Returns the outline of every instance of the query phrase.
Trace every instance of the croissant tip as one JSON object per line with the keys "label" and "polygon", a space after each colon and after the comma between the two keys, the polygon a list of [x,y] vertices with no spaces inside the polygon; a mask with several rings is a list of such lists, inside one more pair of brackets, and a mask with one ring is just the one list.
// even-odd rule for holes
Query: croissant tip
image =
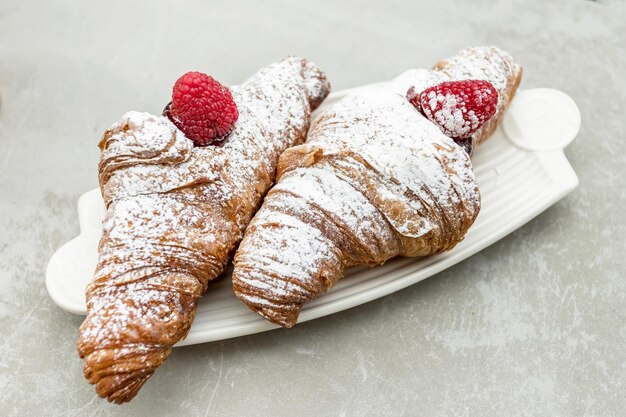
{"label": "croissant tip", "polygon": [[171,352],[171,346],[153,345],[140,348],[128,346],[123,347],[98,349],[89,353],[82,351],[85,361],[83,372],[87,380],[94,385],[97,394],[112,403],[121,404],[131,401],[138,393],[143,386],[152,376],[157,368],[164,362]]}
{"label": "croissant tip", "polygon": [[132,400],[138,393],[141,388],[153,374],[153,371],[140,377],[136,377],[128,376],[120,381],[119,378],[112,378],[110,379],[106,377],[101,379],[95,383],[96,387],[96,392],[100,397],[108,399],[107,401],[118,405],[126,403]]}
{"label": "croissant tip", "polygon": [[[253,280],[248,273],[251,272],[235,264],[235,269],[232,277],[234,294],[251,310],[272,323],[285,328],[292,328],[297,324],[300,312],[304,304],[309,298],[302,298],[302,294],[296,294],[286,295],[277,289],[282,281],[277,279],[272,279],[266,288],[260,290],[256,287],[247,285],[245,283]],[[263,274],[263,270],[259,269],[252,276],[256,274]]]}
{"label": "croissant tip", "polygon": [[290,314],[283,312],[279,312],[273,309],[269,308],[261,308],[256,310],[257,313],[266,319],[284,328],[293,328],[297,323],[298,315],[297,311],[295,314]]}

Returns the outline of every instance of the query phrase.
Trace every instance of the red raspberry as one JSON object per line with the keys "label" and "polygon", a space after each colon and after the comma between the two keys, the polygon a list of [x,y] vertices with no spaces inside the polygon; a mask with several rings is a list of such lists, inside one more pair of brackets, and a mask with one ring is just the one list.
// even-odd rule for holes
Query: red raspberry
{"label": "red raspberry", "polygon": [[446,135],[454,139],[463,139],[468,138],[495,114],[498,100],[498,93],[490,82],[479,80],[458,81],[444,82],[429,88],[420,93],[416,93],[413,87],[407,93],[407,99],[420,111],[443,131]]}
{"label": "red raspberry", "polygon": [[230,90],[208,75],[198,72],[188,72],[178,79],[173,87],[172,102],[164,112],[175,125],[197,146],[203,146],[218,143],[232,130],[238,118],[238,111]]}

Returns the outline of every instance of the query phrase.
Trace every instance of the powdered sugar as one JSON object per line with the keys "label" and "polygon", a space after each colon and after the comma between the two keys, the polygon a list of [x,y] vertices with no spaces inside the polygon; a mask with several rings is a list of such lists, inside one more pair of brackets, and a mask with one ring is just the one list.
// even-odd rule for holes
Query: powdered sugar
{"label": "powdered sugar", "polygon": [[[451,94],[438,94],[432,91],[427,95],[428,101],[428,105],[424,110],[427,115],[431,115],[438,124],[443,128],[445,132],[453,132],[457,135],[463,137],[469,134],[473,122],[464,120],[463,114],[468,111],[464,108],[460,107],[460,104],[455,96]],[[478,119],[474,116],[475,121],[474,125],[477,125]]]}
{"label": "powdered sugar", "polygon": [[442,82],[457,80],[482,80],[490,82],[498,93],[497,107],[494,116],[475,132],[474,136],[477,144],[482,142],[491,135],[499,123],[504,110],[516,88],[516,83],[521,75],[521,67],[513,61],[510,55],[494,46],[470,47],[460,51],[457,55],[436,64],[433,70],[417,69],[407,71],[392,81],[391,86],[396,93],[404,95],[412,86],[417,94]]}
{"label": "powdered sugar", "polygon": [[[98,383],[99,392],[115,400],[126,401],[132,397],[158,365],[165,360],[173,344],[185,336],[195,313],[196,303],[210,281],[222,272],[234,247],[242,237],[243,231],[273,180],[278,157],[285,148],[303,142],[309,125],[310,112],[328,93],[328,83],[319,69],[301,58],[290,58],[263,69],[241,85],[231,89],[240,117],[222,146],[193,147],[193,143],[165,117],[130,111],[105,134],[101,143],[102,152],[99,170],[101,188],[107,207],[99,249],[100,255],[94,278],[87,291],[88,316],[81,327],[79,350],[86,361],[85,373],[92,383]],[[128,377],[122,374],[129,365],[141,371]]]}
{"label": "powdered sugar", "polygon": [[[469,155],[413,107],[405,97],[408,87],[414,85],[417,92],[447,80],[474,78],[491,80],[505,101],[519,69],[506,54],[492,48],[475,48],[463,52],[435,71],[416,70],[394,83],[391,88],[380,87],[357,92],[343,99],[319,116],[312,127],[306,144],[289,149],[281,156],[280,167],[282,175],[252,222],[236,256],[233,283],[236,294],[253,309],[272,321],[289,327],[295,324],[302,303],[322,294],[340,278],[345,267],[352,264],[377,264],[397,255],[413,256],[426,255],[451,248],[461,239],[478,214],[480,198]],[[460,124],[459,115],[451,110],[438,116],[446,123]],[[433,96],[431,106],[436,107],[439,97]],[[469,118],[472,125],[478,121]],[[500,110],[506,103],[499,103]]]}
{"label": "powdered sugar", "polygon": [[451,80],[463,80],[470,79],[487,81],[498,91],[498,99],[495,114],[474,134],[477,143],[481,143],[492,134],[499,123],[506,106],[510,101],[516,89],[516,83],[521,75],[521,67],[513,61],[510,55],[494,46],[476,47],[465,49],[455,56],[439,63],[434,67],[435,71]]}
{"label": "powdered sugar", "polygon": [[[352,187],[364,194],[387,219],[398,233],[411,238],[419,238],[434,229],[433,220],[423,214],[432,207],[439,206],[444,211],[456,206],[463,200],[477,200],[477,191],[469,158],[452,140],[441,133],[438,128],[416,111],[405,98],[384,88],[376,88],[347,97],[333,109],[319,118],[311,131],[309,142],[324,149],[324,156],[332,159],[337,171],[347,179]],[[358,158],[335,157],[348,152],[355,154]],[[369,169],[358,162],[361,157],[371,168]]]}

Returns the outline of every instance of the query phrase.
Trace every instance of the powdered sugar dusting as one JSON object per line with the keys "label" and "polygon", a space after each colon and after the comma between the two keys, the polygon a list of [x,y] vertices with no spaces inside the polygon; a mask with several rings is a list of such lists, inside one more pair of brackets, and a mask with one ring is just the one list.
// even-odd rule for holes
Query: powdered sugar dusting
{"label": "powdered sugar dusting", "polygon": [[[516,64],[509,54],[494,46],[483,46],[467,48],[461,51],[455,56],[440,62],[434,66],[433,70],[417,69],[407,71],[392,81],[392,88],[396,93],[404,95],[411,86],[418,93],[443,82],[450,81],[471,80],[482,80],[490,82],[499,94],[495,115],[481,127],[473,135],[477,144],[482,142],[491,135],[500,122],[503,113],[516,89],[522,71],[520,66]],[[450,114],[440,114],[442,122],[452,123],[456,119]]]}
{"label": "powdered sugar dusting", "polygon": [[466,107],[461,106],[456,96],[449,94],[438,94],[434,91],[430,91],[427,96],[428,102],[428,106],[423,109],[427,116],[430,116],[443,128],[444,132],[450,132],[450,137],[452,132],[460,137],[468,136],[473,126],[477,126],[479,121],[474,115],[473,121],[471,120],[465,121],[463,114],[467,112]]}
{"label": "powdered sugar dusting", "polygon": [[[312,126],[307,143],[287,150],[281,157],[279,168],[281,176],[252,222],[236,256],[233,283],[236,294],[253,309],[272,321],[288,327],[294,325],[303,303],[322,294],[340,278],[346,266],[354,264],[378,264],[397,255],[421,256],[449,249],[461,240],[478,214],[480,198],[469,155],[434,124],[415,109],[405,97],[408,87],[413,85],[418,92],[444,81],[472,78],[491,80],[504,99],[508,99],[518,68],[509,57],[489,48],[473,48],[448,61],[440,69],[412,71],[407,78],[393,83],[391,88],[380,87],[361,91],[346,97],[319,116]],[[457,124],[462,122],[462,116],[449,109],[436,116],[444,123]],[[434,95],[429,104],[434,109],[442,98]],[[468,129],[478,121],[470,118]]]}
{"label": "powdered sugar dusting", "polygon": [[[433,124],[416,111],[404,97],[384,88],[376,88],[347,97],[332,110],[320,116],[311,131],[308,144],[324,149],[324,156],[333,160],[335,174],[339,173],[347,179],[351,186],[366,196],[391,224],[397,232],[407,237],[418,238],[432,231],[440,221],[425,214],[433,207],[439,207],[445,212],[465,201],[478,200],[477,189],[469,157]],[[348,153],[357,156],[351,158],[343,157]],[[467,214],[470,218],[475,215],[473,211]],[[368,166],[361,163],[360,159],[364,160]]]}
{"label": "powdered sugar dusting", "polygon": [[491,135],[499,123],[505,109],[514,94],[521,75],[521,67],[513,61],[512,57],[507,53],[494,46],[466,48],[453,57],[439,63],[434,67],[434,71],[442,74],[450,80],[466,80],[471,79],[489,81],[498,93],[498,100],[494,116],[488,121],[474,134],[478,143],[482,142]]}
{"label": "powdered sugar dusting", "polygon": [[208,282],[222,272],[234,247],[273,180],[278,157],[287,147],[303,142],[309,125],[310,112],[328,93],[328,82],[317,67],[301,58],[290,58],[263,69],[241,85],[231,88],[239,113],[239,118],[233,130],[220,146],[194,147],[192,142],[165,117],[136,112],[127,113],[105,133],[100,145],[102,150],[99,172],[101,188],[107,208],[99,250],[100,256],[94,278],[87,290],[88,315],[81,328],[79,351],[86,361],[85,374],[92,383],[98,383],[98,392],[116,401],[128,401],[169,354],[171,346],[186,335],[194,316],[197,300],[206,289]]}

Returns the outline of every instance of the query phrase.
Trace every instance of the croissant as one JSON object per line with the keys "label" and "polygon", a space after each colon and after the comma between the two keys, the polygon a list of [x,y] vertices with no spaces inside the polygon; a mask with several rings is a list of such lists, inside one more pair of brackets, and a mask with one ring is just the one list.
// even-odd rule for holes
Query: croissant
{"label": "croissant", "polygon": [[194,318],[198,301],[207,288],[207,283],[222,273],[233,251],[264,195],[272,184],[279,155],[286,148],[303,142],[310,123],[310,114],[329,93],[329,84],[319,68],[304,59],[292,57],[264,68],[242,84],[231,89],[239,114],[234,129],[221,146],[196,147],[167,117],[131,111],[105,133],[100,144],[99,182],[107,208],[95,274],[86,291],[88,314],[80,329],[77,351],[84,360],[84,374],[100,395],[115,403],[130,401],[169,355],[174,344],[186,336]]}
{"label": "croissant", "polygon": [[479,47],[464,50],[454,57],[439,63],[431,70],[412,71],[392,85],[401,87],[397,93],[391,88],[371,88],[348,96],[321,114],[313,124],[306,143],[289,149],[280,157],[276,184],[267,195],[262,206],[249,225],[234,259],[233,288],[236,295],[251,309],[270,321],[285,327],[291,327],[296,323],[303,304],[323,294],[341,278],[346,268],[355,265],[377,266],[396,256],[414,257],[434,254],[451,249],[463,238],[479,213],[480,195],[468,153],[413,107],[404,95],[410,85],[420,91],[444,81],[475,79],[489,81],[498,93],[495,115],[474,134],[475,144],[481,143],[494,132],[521,79],[521,69],[508,54],[494,47]]}

